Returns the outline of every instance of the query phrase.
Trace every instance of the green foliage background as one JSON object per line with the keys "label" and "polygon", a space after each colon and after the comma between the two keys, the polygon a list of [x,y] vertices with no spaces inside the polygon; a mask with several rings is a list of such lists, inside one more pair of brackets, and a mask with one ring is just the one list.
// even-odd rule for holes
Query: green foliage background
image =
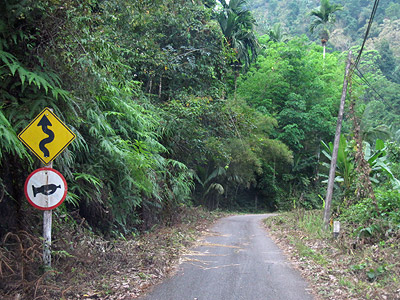
{"label": "green foliage background", "polygon": [[[76,141],[54,161],[54,166],[66,177],[69,186],[67,200],[59,211],[74,212],[87,219],[93,228],[108,233],[149,228],[159,222],[174,223],[181,205],[204,205],[210,208],[235,206],[237,192],[257,185],[257,176],[262,175],[263,153],[270,148],[281,149],[274,156],[289,164],[291,160],[290,150],[280,142],[269,137],[276,124],[274,119],[262,115],[242,102],[227,99],[227,87],[224,79],[234,72],[227,64],[235,55],[222,33],[216,17],[217,12],[201,2],[183,1],[29,1],[6,0],[1,3],[0,35],[1,121],[0,183],[2,192],[1,215],[6,221],[2,223],[2,233],[14,228],[26,228],[28,212],[40,216],[27,205],[23,195],[23,184],[29,172],[38,167],[38,162],[18,140],[16,136],[44,107],[50,107],[77,135]],[[267,199],[260,205],[267,207]],[[256,136],[263,140],[257,144]]]}
{"label": "green foliage background", "polygon": [[[321,140],[328,144],[333,138],[343,78],[344,60],[338,31],[332,33],[327,57],[322,59],[322,47],[314,43],[315,36],[306,36],[307,14],[317,3],[262,1],[233,1],[221,4],[215,1],[123,0],[111,1],[7,0],[0,3],[0,213],[5,221],[0,224],[1,235],[10,230],[27,228],[40,217],[40,213],[29,207],[24,198],[23,185],[28,174],[40,165],[17,138],[17,134],[45,107],[49,107],[77,134],[77,139],[55,160],[54,165],[67,179],[69,190],[66,202],[58,211],[86,218],[93,228],[109,235],[147,229],[158,223],[173,224],[179,217],[180,208],[185,205],[202,205],[210,209],[267,210],[291,209],[300,205],[309,208],[321,207],[325,186],[320,175],[325,158],[321,156]],[[390,38],[397,30],[396,3],[390,1],[380,8],[376,25],[360,64],[353,93],[357,98],[357,113],[361,123],[363,137],[373,146],[378,138],[397,146],[400,111],[397,106],[399,89],[397,39]],[[345,32],[364,31],[366,8],[349,17],[349,6],[359,4],[350,0],[338,15],[338,28]],[[254,35],[255,21],[249,8],[254,9],[254,16],[259,17],[262,7],[267,8],[268,27],[258,22],[259,38]],[[345,192],[339,184],[339,203],[353,191],[349,186]],[[351,123],[345,120],[344,134],[351,141]],[[390,159],[393,176],[397,176],[394,156]],[[349,162],[353,163],[354,152],[349,151]],[[352,37],[349,44],[358,43],[358,39]],[[274,13],[278,7],[286,14]],[[269,26],[279,21],[283,26]]]}

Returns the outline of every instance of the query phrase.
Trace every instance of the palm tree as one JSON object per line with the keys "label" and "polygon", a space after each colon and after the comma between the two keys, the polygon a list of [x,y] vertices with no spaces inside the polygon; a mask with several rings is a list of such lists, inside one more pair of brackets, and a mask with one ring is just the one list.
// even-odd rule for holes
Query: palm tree
{"label": "palm tree", "polygon": [[247,0],[232,0],[228,3],[224,0],[219,1],[223,7],[218,16],[218,21],[221,27],[223,33],[230,47],[234,50],[241,65],[247,68],[257,55],[257,51],[258,45],[257,40],[254,34],[254,26],[256,22],[251,13],[246,7]]}
{"label": "palm tree", "polygon": [[286,35],[287,34],[283,32],[282,27],[280,23],[275,23],[272,28],[269,29],[268,34],[271,40],[275,42],[281,42]]}
{"label": "palm tree", "polygon": [[258,45],[257,39],[254,34],[254,26],[256,22],[251,13],[246,7],[247,0],[230,0],[228,4],[225,0],[221,0],[222,9],[219,13],[217,17],[219,23],[223,34],[230,48],[234,49],[235,59],[231,62],[235,72],[235,92],[236,90],[236,82],[239,70],[243,68],[244,70],[248,69],[252,61],[254,61],[257,55]]}
{"label": "palm tree", "polygon": [[323,48],[323,56],[325,59],[325,52],[326,44],[329,39],[329,29],[330,25],[334,24],[336,20],[334,13],[338,11],[343,9],[343,6],[339,4],[330,4],[329,0],[321,0],[321,4],[319,8],[315,9],[309,13],[317,18],[311,24],[309,29],[312,34],[317,27],[322,27],[320,31],[320,35],[321,41]]}

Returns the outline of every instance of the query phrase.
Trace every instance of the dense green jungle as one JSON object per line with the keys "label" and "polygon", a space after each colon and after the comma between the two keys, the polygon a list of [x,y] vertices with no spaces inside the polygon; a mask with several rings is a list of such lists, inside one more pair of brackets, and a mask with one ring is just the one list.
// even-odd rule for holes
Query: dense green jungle
{"label": "dense green jungle", "polygon": [[72,226],[85,225],[88,230],[107,238],[138,236],[160,224],[170,226],[180,221],[190,207],[212,210],[255,212],[323,209],[348,50],[352,50],[353,55],[334,185],[332,214],[351,225],[355,235],[373,243],[384,241],[399,233],[400,227],[400,49],[400,2],[383,0],[374,11],[374,2],[363,0],[304,0],[300,1],[256,0],[136,0],[2,0],[0,6],[0,236],[4,246],[0,252],[0,277],[12,275],[13,267],[6,258],[11,253],[5,240],[15,239],[22,245],[22,237],[41,235],[42,213],[29,205],[24,196],[24,183],[29,174],[43,165],[18,138],[18,134],[45,108],[49,106],[77,137],[54,161],[53,167],[65,176],[68,186],[68,194],[63,204],[54,211],[54,218]]}
{"label": "dense green jungle", "polygon": [[[309,12],[318,9],[318,1],[210,1],[127,1],[28,1],[2,1],[0,23],[1,41],[0,45],[1,83],[0,139],[1,234],[38,222],[39,215],[29,208],[23,193],[24,182],[29,173],[40,166],[39,162],[17,138],[18,133],[45,107],[50,107],[78,137],[53,163],[68,181],[68,197],[59,210],[60,214],[76,213],[87,220],[94,230],[107,234],[136,232],[160,223],[173,223],[182,206],[203,206],[210,209],[258,211],[290,210],[297,205],[309,209],[322,207],[326,188],[326,178],[343,81],[346,53],[351,47],[354,58],[360,50],[372,7],[371,3],[361,0],[324,2],[336,8],[327,20],[310,27],[319,17]],[[399,104],[400,80],[399,76],[400,4],[387,0],[378,7],[357,69],[352,73],[351,96],[352,110],[346,109],[334,197],[335,208],[344,210],[370,196],[358,192],[362,182],[357,164],[354,131],[360,130],[365,160],[369,162],[369,176],[376,194],[393,199],[389,212],[398,209],[399,147],[400,130]],[[326,37],[327,55],[323,58],[320,37],[321,33],[330,34]]]}
{"label": "dense green jungle", "polygon": [[[119,0],[60,1],[4,0],[0,5],[0,146],[0,234],[18,230],[35,231],[42,215],[29,206],[23,193],[25,178],[41,164],[18,139],[17,135],[46,107],[51,108],[78,137],[54,162],[54,167],[64,175],[68,183],[68,196],[56,215],[85,218],[93,230],[108,236],[140,232],[160,223],[173,224],[185,206],[202,206],[210,210],[261,211],[290,210],[297,207],[309,209],[321,208],[323,204],[348,50],[353,49],[353,60],[361,53],[358,66],[352,71],[339,154],[333,203],[335,213],[345,213],[356,222],[365,217],[365,210],[373,213],[376,206],[382,206],[376,213],[385,220],[385,228],[399,227],[400,127],[400,12],[400,4],[395,1],[381,2],[371,21],[372,2],[363,0],[339,1],[318,1],[236,0],[226,1],[200,0],[193,1],[143,0],[139,1]],[[361,47],[370,20],[372,25],[362,53]],[[365,181],[373,188],[367,190]]]}

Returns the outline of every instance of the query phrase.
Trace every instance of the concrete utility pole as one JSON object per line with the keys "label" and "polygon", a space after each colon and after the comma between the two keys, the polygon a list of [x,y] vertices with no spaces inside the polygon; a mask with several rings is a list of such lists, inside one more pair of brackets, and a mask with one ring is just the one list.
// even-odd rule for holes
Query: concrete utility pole
{"label": "concrete utility pole", "polygon": [[341,129],[344,111],[345,102],[346,98],[351,62],[352,51],[350,49],[349,51],[345,73],[343,86],[338,117],[336,130],[335,135],[333,151],[331,159],[331,162],[329,174],[328,184],[325,202],[324,217],[324,226],[326,230],[329,225],[331,205],[335,175],[339,144],[340,140]]}

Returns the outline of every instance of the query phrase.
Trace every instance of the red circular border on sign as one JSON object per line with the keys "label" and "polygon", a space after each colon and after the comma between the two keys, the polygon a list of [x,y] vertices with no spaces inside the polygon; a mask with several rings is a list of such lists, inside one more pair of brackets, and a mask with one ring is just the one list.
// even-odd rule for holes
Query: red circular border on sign
{"label": "red circular border on sign", "polygon": [[[60,205],[62,204],[66,197],[67,193],[67,184],[65,179],[63,175],[58,171],[52,168],[44,167],[42,168],[37,169],[30,174],[26,180],[24,186],[24,192],[27,199],[30,204],[36,208],[40,210],[51,210],[56,208]],[[64,194],[62,198],[56,205],[49,207],[42,207],[35,204],[29,197],[27,192],[27,188],[28,182],[33,175],[41,171],[50,171],[55,173],[60,176],[60,177],[64,183],[65,189],[65,190]]]}

